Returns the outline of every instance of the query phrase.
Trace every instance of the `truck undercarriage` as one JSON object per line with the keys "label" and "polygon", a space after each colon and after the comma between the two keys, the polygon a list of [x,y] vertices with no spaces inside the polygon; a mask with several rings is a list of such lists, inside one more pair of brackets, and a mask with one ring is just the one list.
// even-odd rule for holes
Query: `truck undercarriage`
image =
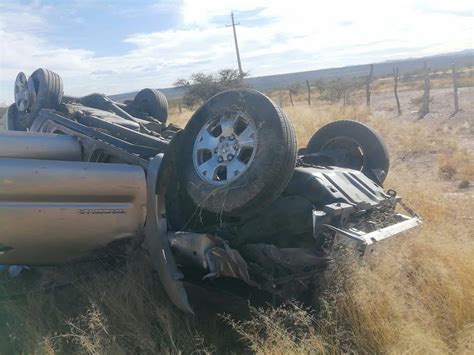
{"label": "truck undercarriage", "polygon": [[7,131],[0,133],[0,264],[50,265],[70,262],[111,250],[111,246],[123,244],[130,248],[143,248],[149,256],[170,298],[178,308],[193,313],[183,283],[207,284],[220,280],[235,280],[249,287],[283,299],[295,297],[311,288],[315,278],[323,272],[335,246],[345,245],[365,257],[369,256],[379,242],[416,226],[422,222],[413,211],[408,210],[408,215],[398,212],[400,197],[392,190],[385,191],[381,186],[388,172],[388,152],[381,138],[367,126],[353,121],[335,121],[317,131],[306,148],[297,152],[295,132],[284,113],[263,94],[248,89],[230,90],[214,96],[196,111],[184,129],[167,124],[167,103],[163,95],[155,90],[143,89],[132,102],[116,103],[100,93],[78,98],[62,96],[62,78],[49,70],[39,69],[28,78],[20,72],[15,85],[15,101],[4,118]]}

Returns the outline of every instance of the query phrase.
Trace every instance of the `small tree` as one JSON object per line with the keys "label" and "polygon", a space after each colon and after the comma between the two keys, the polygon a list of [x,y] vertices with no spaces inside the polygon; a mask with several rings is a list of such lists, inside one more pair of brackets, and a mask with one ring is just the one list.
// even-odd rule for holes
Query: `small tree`
{"label": "small tree", "polygon": [[[192,74],[189,79],[184,78],[176,80],[174,84],[175,87],[180,87],[185,88],[185,93],[183,97],[183,105],[192,108],[197,104],[201,103],[216,94],[227,89],[243,87],[243,82],[238,70],[234,69],[222,69],[216,74],[207,74],[200,72]],[[244,73],[244,77],[249,74]]]}
{"label": "small tree", "polygon": [[364,86],[366,81],[364,77],[353,77],[351,78],[339,78],[326,82],[324,88],[323,94],[321,97],[322,100],[328,100],[332,102],[338,102],[342,100],[344,106],[350,103],[350,96],[353,91],[358,90]]}
{"label": "small tree", "polygon": [[316,88],[318,90],[320,98],[321,97],[322,97],[327,86],[326,80],[325,82],[323,79],[318,79],[314,81],[313,82],[312,86]]}

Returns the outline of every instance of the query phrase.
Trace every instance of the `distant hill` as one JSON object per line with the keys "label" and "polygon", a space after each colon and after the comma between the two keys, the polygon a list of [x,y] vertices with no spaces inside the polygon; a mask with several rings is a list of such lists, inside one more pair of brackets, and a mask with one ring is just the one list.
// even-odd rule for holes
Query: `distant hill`
{"label": "distant hill", "polygon": [[[359,65],[310,71],[282,74],[247,78],[243,80],[247,85],[257,90],[267,90],[284,88],[296,84],[301,84],[308,80],[311,82],[319,79],[323,79],[356,77],[368,74],[368,64],[364,65]],[[473,66],[474,60],[474,49],[469,49],[463,51],[419,58],[412,58],[374,63],[374,76],[386,76],[391,74],[394,67],[398,67],[401,75],[420,70],[423,66],[425,60],[432,71],[441,71],[449,69],[453,63],[457,67]],[[185,91],[183,88],[173,88],[159,88],[169,100],[182,97]],[[111,96],[112,99],[120,101],[134,98],[137,92],[131,92]]]}

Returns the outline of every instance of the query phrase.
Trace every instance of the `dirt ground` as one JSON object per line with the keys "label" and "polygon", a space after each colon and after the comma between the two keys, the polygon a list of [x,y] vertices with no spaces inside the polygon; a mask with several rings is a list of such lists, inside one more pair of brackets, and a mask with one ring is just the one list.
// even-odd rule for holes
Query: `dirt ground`
{"label": "dirt ground", "polygon": [[[420,129],[430,133],[426,136],[420,134],[420,139],[433,139],[434,141],[442,137],[446,137],[450,136],[454,138],[458,149],[465,150],[467,153],[474,154],[474,87],[459,89],[459,99],[460,111],[453,116],[454,108],[453,92],[452,89],[436,89],[431,91],[430,113],[426,115],[423,119],[418,119],[418,105],[413,101],[422,96],[423,91],[410,91],[400,92],[399,95],[402,111],[402,115],[398,117],[397,115],[394,96],[392,92],[385,92],[373,94],[372,105],[373,112],[385,116],[392,121],[399,120],[416,123]],[[443,147],[437,147],[440,148],[431,152],[426,152],[425,156],[412,157],[412,165],[436,161],[436,153]],[[464,164],[473,164],[467,158]],[[450,155],[449,151],[444,154]]]}
{"label": "dirt ground", "polygon": [[[430,97],[431,97],[430,112],[424,119],[443,119],[449,117],[454,111],[453,89],[444,88],[431,90]],[[372,109],[376,112],[383,112],[391,118],[397,118],[396,104],[393,92],[384,90],[383,92],[377,92],[372,95]],[[402,111],[400,118],[415,120],[418,118],[418,106],[412,101],[422,97],[424,91],[411,90],[398,92]],[[457,120],[466,121],[473,119],[474,105],[474,87],[459,88],[459,97],[460,107],[462,111],[457,113],[454,118]]]}
{"label": "dirt ground", "polygon": [[[474,152],[474,87],[459,88],[459,100],[460,110],[455,116],[451,117],[454,110],[454,94],[452,89],[445,88],[432,90],[431,95],[430,112],[420,121],[427,125],[433,124],[448,128],[451,127],[459,130],[459,143],[466,148]],[[402,112],[400,117],[397,116],[395,100],[393,92],[387,92],[375,93],[372,97],[372,111],[383,114],[389,118],[413,121],[418,120],[418,105],[413,101],[422,97],[423,91],[408,91],[400,92],[399,96]]]}

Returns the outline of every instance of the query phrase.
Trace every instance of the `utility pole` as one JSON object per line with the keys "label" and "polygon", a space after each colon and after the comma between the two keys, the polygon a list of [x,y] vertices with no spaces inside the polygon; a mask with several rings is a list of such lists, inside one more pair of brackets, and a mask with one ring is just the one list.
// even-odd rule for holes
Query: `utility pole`
{"label": "utility pole", "polygon": [[233,12],[231,12],[231,16],[232,24],[230,25],[226,25],[226,27],[233,27],[233,31],[235,46],[238,64],[240,78],[243,78],[244,74],[244,71],[243,73],[241,62],[239,50],[237,38],[236,29],[235,27],[241,23],[235,23],[234,18]]}

